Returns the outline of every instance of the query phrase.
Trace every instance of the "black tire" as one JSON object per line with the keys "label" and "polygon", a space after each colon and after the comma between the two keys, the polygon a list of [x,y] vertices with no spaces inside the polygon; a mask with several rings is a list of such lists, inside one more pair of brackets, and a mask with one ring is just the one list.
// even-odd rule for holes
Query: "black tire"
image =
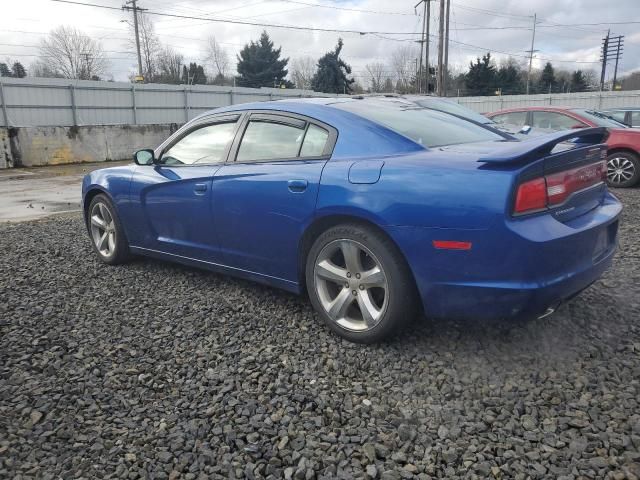
{"label": "black tire", "polygon": [[[388,338],[420,312],[417,292],[413,278],[404,258],[393,242],[376,230],[367,226],[356,224],[342,224],[325,230],[313,243],[306,260],[305,275],[307,288],[311,303],[322,319],[336,334],[350,341],[360,343],[373,343]],[[347,279],[344,285],[334,280],[329,281],[333,286],[335,294],[334,300],[342,294],[349,298],[351,312],[359,312],[363,318],[361,324],[364,329],[358,330],[346,327],[338,322],[349,322],[346,318],[336,320],[331,317],[323,304],[327,305],[326,280],[316,276],[316,264],[322,261],[324,254],[336,245],[338,258],[343,254],[342,245],[346,244],[358,246],[359,263],[362,267],[362,279],[371,269],[371,265],[379,266],[385,279],[384,288],[371,287],[349,282],[365,281],[352,278]],[[376,295],[379,308],[376,323],[366,323],[360,301],[365,295],[370,301]],[[342,256],[343,274],[349,269],[346,261],[346,257]],[[364,266],[366,262],[371,262],[368,269]],[[347,296],[351,291],[353,298]]]}
{"label": "black tire", "polygon": [[[619,188],[628,188],[637,184],[640,179],[640,161],[638,155],[627,151],[623,152],[615,152],[608,155],[607,160],[607,184],[612,187]],[[621,175],[621,167],[626,168],[626,174],[632,172],[632,176],[626,179]],[[616,174],[616,170],[618,170],[618,174]]]}
{"label": "black tire", "polygon": [[[98,257],[103,262],[110,265],[116,265],[126,262],[130,256],[128,241],[124,230],[121,223],[116,209],[109,197],[104,194],[98,194],[91,201],[87,212],[86,221],[87,228],[92,246]],[[108,231],[97,226],[99,235],[95,238],[92,226],[92,214],[95,213],[101,215],[105,208],[111,218]],[[101,250],[98,246],[98,238],[102,238],[101,230],[106,234],[113,233],[113,246],[107,242],[106,249]]]}

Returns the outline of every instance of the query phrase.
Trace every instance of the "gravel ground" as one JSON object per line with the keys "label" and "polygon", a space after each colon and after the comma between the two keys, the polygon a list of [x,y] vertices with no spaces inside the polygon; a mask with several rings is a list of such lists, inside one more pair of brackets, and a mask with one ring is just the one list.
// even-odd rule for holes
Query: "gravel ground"
{"label": "gravel ground", "polygon": [[640,326],[640,246],[636,233],[640,227],[640,189],[617,192],[626,205],[621,231],[621,247],[613,268],[605,277],[549,319],[526,323],[461,323],[420,321],[399,337],[377,346],[360,346],[341,341],[320,325],[307,300],[265,287],[153,260],[140,259],[121,267],[100,265],[93,255],[79,215],[0,227],[0,477],[7,478],[324,478],[595,478],[640,479]]}

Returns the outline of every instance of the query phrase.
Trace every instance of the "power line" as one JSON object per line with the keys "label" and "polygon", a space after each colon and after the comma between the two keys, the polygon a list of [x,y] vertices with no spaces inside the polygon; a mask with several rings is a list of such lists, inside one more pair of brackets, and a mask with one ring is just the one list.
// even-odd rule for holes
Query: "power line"
{"label": "power line", "polygon": [[387,15],[410,16],[412,17],[417,15],[414,13],[406,13],[386,11],[376,11],[372,10],[351,8],[345,7],[341,7],[330,5],[325,5],[314,3],[310,3],[297,0],[277,0],[283,2],[304,5],[314,7],[330,9],[348,11],[373,14]]}
{"label": "power line", "polygon": [[[239,20],[176,14],[147,10],[146,14],[165,17],[194,20],[200,20],[208,22],[225,23],[252,26],[287,29],[305,31],[311,31],[337,33],[347,33],[363,35],[371,34],[388,35],[420,35],[420,33],[410,32],[396,32],[376,31],[345,29],[316,27],[269,23],[253,22]],[[621,22],[584,23],[578,24],[557,24],[552,27],[588,26],[603,25],[629,25],[640,24],[640,21],[626,21]],[[54,2],[93,7],[114,10],[120,10],[120,8],[104,5],[92,3],[69,0],[49,0]]]}
{"label": "power line", "polygon": [[453,5],[459,8],[487,15],[506,18],[530,18],[530,15],[515,14],[511,14],[475,7],[473,7],[455,2]]}

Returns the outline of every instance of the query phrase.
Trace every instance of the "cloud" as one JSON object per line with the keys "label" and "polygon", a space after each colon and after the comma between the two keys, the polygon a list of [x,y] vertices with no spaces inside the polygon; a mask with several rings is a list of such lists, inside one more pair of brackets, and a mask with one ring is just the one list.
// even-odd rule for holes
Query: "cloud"
{"label": "cloud", "polygon": [[[403,45],[411,45],[420,50],[410,34],[420,31],[422,18],[414,14],[412,2],[389,2],[385,0],[342,1],[322,0],[203,0],[197,1],[139,0],[139,5],[153,11],[181,15],[363,31],[408,32],[404,35],[366,35],[303,31],[154,16],[156,30],[162,42],[171,45],[185,55],[187,60],[205,62],[206,37],[215,34],[235,63],[235,55],[248,40],[257,39],[265,28],[286,57],[310,56],[316,59],[334,47],[339,36],[344,37],[344,58],[352,65],[356,77],[363,79],[366,63],[376,62],[389,64],[392,51]],[[550,60],[557,68],[576,69],[598,69],[599,48],[608,26],[560,27],[556,24],[613,22],[640,18],[640,3],[636,0],[617,0],[615,8],[599,0],[541,0],[525,3],[518,0],[487,0],[481,3],[468,0],[453,0],[451,12],[450,65],[457,71],[465,70],[470,60],[490,50],[498,62],[511,56],[525,63],[531,40],[532,14],[537,13],[535,68]],[[72,25],[100,40],[109,54],[114,79],[125,80],[136,67],[135,55],[127,41],[131,36],[130,27],[122,21],[131,19],[131,13],[58,3],[47,0],[34,0],[30,2],[11,2],[3,6],[4,29],[0,33],[0,58],[17,59],[28,65],[37,58],[39,38],[60,24]],[[628,35],[620,70],[628,71],[640,68],[640,36],[635,25],[616,25],[611,33]],[[439,3],[432,2],[432,33],[436,35]],[[120,8],[122,0],[93,0],[100,4]],[[431,39],[431,60],[436,60],[436,36]],[[336,8],[320,8],[303,4],[314,3]],[[403,15],[363,12],[354,10],[399,13]]]}

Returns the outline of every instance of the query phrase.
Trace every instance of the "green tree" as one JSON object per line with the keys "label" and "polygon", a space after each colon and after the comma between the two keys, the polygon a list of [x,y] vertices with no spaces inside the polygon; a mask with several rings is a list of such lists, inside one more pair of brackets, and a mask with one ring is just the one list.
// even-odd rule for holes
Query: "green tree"
{"label": "green tree", "polygon": [[280,58],[281,52],[281,47],[276,50],[266,31],[263,31],[260,38],[257,43],[252,41],[244,46],[237,57],[238,61],[237,70],[239,74],[238,81],[238,85],[249,87],[272,87],[283,84],[292,85],[284,79],[289,71],[286,68],[289,58]]}
{"label": "green tree", "polygon": [[11,71],[6,63],[1,63],[0,61],[0,77],[9,77],[13,76]]}
{"label": "green tree", "polygon": [[207,79],[204,70],[203,66],[198,64],[194,62],[190,62],[188,69],[186,65],[183,65],[182,77],[183,83],[190,84],[206,84]]}
{"label": "green tree", "polygon": [[502,94],[519,94],[523,92],[521,72],[515,60],[510,58],[506,63],[502,64],[497,71],[496,78],[497,87],[501,89]]}
{"label": "green tree", "polygon": [[318,60],[318,69],[312,80],[312,89],[316,91],[327,93],[344,93],[348,94],[352,93],[352,84],[356,81],[352,78],[346,76],[351,74],[351,67],[339,57],[343,46],[343,41],[339,37],[337,47],[332,51],[328,52]]}
{"label": "green tree", "polygon": [[581,70],[577,70],[572,73],[571,80],[571,92],[583,92],[587,90],[588,86],[587,81],[585,76]]}
{"label": "green tree", "polygon": [[491,59],[491,54],[488,53],[481,58],[477,58],[475,63],[471,62],[467,73],[465,77],[465,83],[468,95],[492,95],[495,93],[497,76],[496,68]]}
{"label": "green tree", "polygon": [[545,93],[554,91],[556,89],[557,83],[555,76],[555,71],[551,63],[547,62],[544,67],[538,83],[538,91],[541,93]]}
{"label": "green tree", "polygon": [[14,77],[19,78],[24,78],[26,75],[26,71],[24,67],[20,62],[17,61],[13,63],[12,69],[12,73]]}

